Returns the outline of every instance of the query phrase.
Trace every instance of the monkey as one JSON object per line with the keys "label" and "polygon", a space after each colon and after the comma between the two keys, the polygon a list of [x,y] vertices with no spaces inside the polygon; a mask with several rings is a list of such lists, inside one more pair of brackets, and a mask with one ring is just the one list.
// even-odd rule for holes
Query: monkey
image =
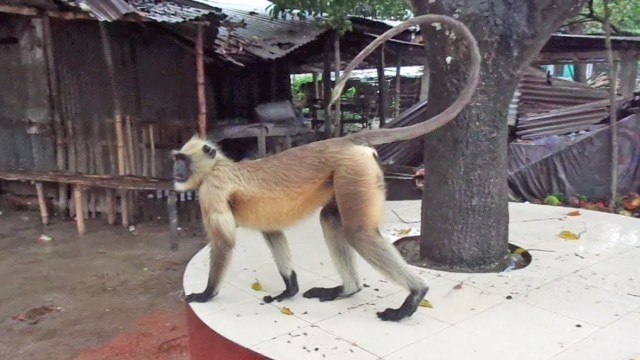
{"label": "monkey", "polygon": [[[325,241],[342,283],[335,287],[314,287],[303,293],[303,297],[327,301],[348,297],[360,291],[362,286],[355,264],[355,254],[361,256],[375,269],[394,283],[405,288],[409,293],[400,307],[386,309],[377,313],[378,318],[387,321],[398,321],[413,314],[429,289],[425,281],[411,270],[396,248],[383,238],[379,230],[383,219],[383,210],[386,194],[383,172],[374,145],[415,138],[434,130],[454,118],[469,102],[478,82],[481,57],[475,39],[465,25],[448,16],[429,14],[410,19],[385,32],[357,55],[336,83],[331,99],[337,99],[349,72],[378,45],[408,27],[416,24],[439,22],[454,28],[468,44],[471,57],[470,73],[458,98],[444,111],[430,119],[414,125],[392,129],[371,129],[348,135],[305,144],[259,159],[234,162],[225,155],[216,143],[196,134],[179,149],[173,151],[173,175],[174,189],[179,192],[198,190],[203,224],[210,246],[210,264],[207,284],[203,292],[186,294],[185,302],[206,302],[217,295],[225,274],[235,242],[235,229],[241,227],[261,231],[275,261],[279,273],[284,281],[285,288],[280,294],[264,296],[263,300],[268,303],[294,297],[299,291],[297,275],[292,265],[290,249],[283,231],[320,209],[320,223]],[[406,112],[424,110],[425,100]]]}

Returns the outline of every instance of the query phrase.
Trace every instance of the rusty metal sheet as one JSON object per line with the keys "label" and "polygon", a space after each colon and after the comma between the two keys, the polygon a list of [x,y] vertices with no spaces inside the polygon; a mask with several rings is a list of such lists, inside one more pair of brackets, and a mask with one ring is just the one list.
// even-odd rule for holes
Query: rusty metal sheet
{"label": "rusty metal sheet", "polygon": [[249,4],[226,2],[219,0],[195,0],[193,1],[213,8],[221,9],[222,13],[228,17],[224,20],[235,22],[244,21],[246,26],[234,29],[221,25],[216,42],[219,51],[241,62],[246,62],[247,58],[242,59],[242,54],[249,54],[258,58],[268,60],[277,59],[314,40],[327,30],[311,21],[305,21],[289,18],[285,20],[279,19],[272,19],[266,9],[270,2],[266,1],[256,1]]}

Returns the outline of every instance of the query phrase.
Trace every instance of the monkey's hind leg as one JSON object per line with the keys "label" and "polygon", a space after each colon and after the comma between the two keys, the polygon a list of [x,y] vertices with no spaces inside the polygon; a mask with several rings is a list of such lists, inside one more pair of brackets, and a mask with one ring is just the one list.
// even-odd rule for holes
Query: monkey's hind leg
{"label": "monkey's hind leg", "polygon": [[311,288],[302,295],[307,298],[317,298],[321,301],[328,301],[343,297],[347,297],[356,293],[362,289],[354,261],[354,252],[344,235],[339,211],[334,201],[323,208],[320,215],[320,219],[324,236],[330,252],[334,264],[342,280],[343,285],[331,288],[323,288],[319,287]]}
{"label": "monkey's hind leg", "polygon": [[285,235],[282,231],[274,231],[272,232],[263,232],[263,235],[274,257],[278,270],[284,281],[285,285],[285,290],[277,296],[266,296],[262,299],[267,303],[271,303],[275,300],[280,301],[287,298],[293,297],[299,290],[297,279],[297,276],[291,265],[291,257],[290,252]]}
{"label": "monkey's hind leg", "polygon": [[390,308],[377,313],[378,317],[383,320],[397,321],[403,318],[411,316],[417,309],[420,302],[426,294],[429,288],[422,278],[412,272],[395,247],[383,238],[377,229],[371,230],[359,230],[351,234],[352,236],[348,237],[356,251],[374,268],[395,283],[400,285],[407,289],[410,293],[400,307],[396,309]]}
{"label": "monkey's hind leg", "polygon": [[229,263],[232,250],[232,247],[223,245],[221,246],[214,246],[214,244],[210,244],[211,248],[210,257],[210,264],[208,282],[204,291],[200,293],[196,293],[188,294],[185,298],[185,302],[206,302],[218,294],[219,287],[221,283]]}

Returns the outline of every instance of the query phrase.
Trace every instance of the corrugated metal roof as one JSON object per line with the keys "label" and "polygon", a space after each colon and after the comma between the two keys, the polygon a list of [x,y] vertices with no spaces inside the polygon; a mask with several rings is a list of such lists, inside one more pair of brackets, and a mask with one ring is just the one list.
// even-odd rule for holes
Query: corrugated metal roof
{"label": "corrugated metal roof", "polygon": [[244,21],[246,26],[232,29],[221,23],[216,41],[217,51],[243,62],[246,58],[242,59],[242,54],[249,54],[262,59],[277,59],[314,40],[327,30],[311,21],[304,21],[297,19],[272,19],[267,10],[268,1],[251,1],[253,2],[214,0],[192,0],[198,3],[212,7],[221,9],[222,13],[228,16],[227,20],[231,22]]}
{"label": "corrugated metal roof", "polygon": [[79,0],[75,1],[79,7],[93,14],[98,20],[107,21],[112,21],[120,18],[125,15],[133,13],[137,14],[148,20],[159,22],[172,23],[179,23],[194,20],[211,14],[218,13],[217,9],[212,8],[206,9],[199,7],[195,7],[171,1],[166,1],[158,2],[153,0]]}

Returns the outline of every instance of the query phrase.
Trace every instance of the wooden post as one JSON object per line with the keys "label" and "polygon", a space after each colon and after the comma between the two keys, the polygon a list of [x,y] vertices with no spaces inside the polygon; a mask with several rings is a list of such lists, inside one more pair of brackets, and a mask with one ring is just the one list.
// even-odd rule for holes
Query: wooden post
{"label": "wooden post", "polygon": [[622,96],[626,99],[632,98],[636,84],[636,80],[638,72],[638,62],[639,58],[638,55],[633,54],[623,53],[622,55],[620,71],[620,91]]}
{"label": "wooden post", "polygon": [[167,199],[167,204],[169,220],[170,230],[170,251],[177,251],[179,246],[178,243],[178,229],[177,206],[177,197],[175,192],[171,191]]}
{"label": "wooden post", "polygon": [[150,123],[149,128],[149,132],[150,154],[151,176],[152,177],[156,177],[156,169],[155,142],[155,138],[154,125]]}
{"label": "wooden post", "polygon": [[40,182],[36,182],[35,184],[38,200],[41,216],[42,224],[44,225],[48,225],[49,221],[49,215],[48,210],[46,205],[46,201],[43,188],[43,184]]}
{"label": "wooden post", "polygon": [[327,37],[327,41],[325,43],[324,55],[323,74],[323,98],[324,120],[324,129],[326,137],[328,138],[332,137],[333,132],[332,129],[331,122],[329,105],[331,97],[331,90],[332,86],[331,79],[331,54],[332,42],[330,37]]}
{"label": "wooden post", "polygon": [[106,189],[106,202],[107,222],[110,226],[111,225],[115,224],[116,212],[114,190],[110,189]]}
{"label": "wooden post", "polygon": [[[61,115],[61,108],[59,92],[59,84],[55,64],[50,17],[46,15],[42,17],[43,25],[43,37],[44,55],[46,59],[47,67],[47,75],[49,95],[49,105],[52,118],[56,144],[56,164],[59,171],[66,171],[66,150],[64,146],[64,127]],[[59,184],[58,197],[58,213],[63,214],[67,208],[67,197],[68,199],[67,186],[64,184]]]}
{"label": "wooden post", "polygon": [[204,66],[203,45],[203,24],[197,24],[196,51],[197,89],[199,112],[198,120],[199,128],[199,133],[202,138],[206,137],[207,131],[207,111],[206,107],[205,84]]}
{"label": "wooden post", "polygon": [[619,59],[614,59],[612,48],[611,37],[610,15],[609,4],[608,0],[603,1],[605,17],[604,25],[606,34],[605,43],[605,47],[607,52],[609,84],[609,100],[610,104],[609,113],[610,120],[611,142],[611,197],[608,208],[615,211],[615,203],[617,198],[618,176],[619,159],[617,115],[618,107],[616,101],[616,95],[618,75],[619,65]]}
{"label": "wooden post", "polygon": [[266,157],[266,130],[264,127],[260,127],[259,130],[259,134],[257,138],[258,146],[259,157],[262,158]]}
{"label": "wooden post", "polygon": [[[335,32],[333,44],[334,56],[334,63],[335,81],[337,81],[340,76],[340,69],[341,65],[340,54],[340,36],[338,32]],[[333,111],[333,116],[334,136],[338,137],[342,136],[341,115],[341,101],[339,97],[335,103]]]}
{"label": "wooden post", "polygon": [[423,73],[421,77],[420,87],[420,91],[419,100],[421,101],[427,99],[429,94],[430,80],[430,72],[428,64],[426,59],[423,60],[425,64],[423,68]]}
{"label": "wooden post", "polygon": [[400,113],[401,90],[401,58],[399,55],[397,59],[396,70],[396,74],[395,81],[396,79],[395,88],[395,99],[394,103],[395,107],[394,118],[398,117]]}
{"label": "wooden post", "polygon": [[73,189],[74,198],[75,206],[75,215],[77,226],[78,233],[83,236],[86,232],[86,228],[84,214],[84,207],[85,205],[82,186],[75,185]]}
{"label": "wooden post", "polygon": [[120,192],[121,201],[120,202],[121,214],[122,226],[124,227],[128,227],[129,225],[129,199],[127,190],[123,189]]}
{"label": "wooden post", "polygon": [[317,120],[317,112],[316,101],[320,98],[319,91],[318,75],[315,71],[312,75],[314,87],[313,88],[314,90],[313,95],[313,99],[311,111],[312,115],[312,120]]}
{"label": "wooden post", "polygon": [[378,94],[378,105],[379,127],[383,127],[386,122],[386,106],[387,94],[386,83],[384,75],[385,62],[384,51],[384,43],[379,48],[379,60],[377,65],[378,85],[379,89]]}

